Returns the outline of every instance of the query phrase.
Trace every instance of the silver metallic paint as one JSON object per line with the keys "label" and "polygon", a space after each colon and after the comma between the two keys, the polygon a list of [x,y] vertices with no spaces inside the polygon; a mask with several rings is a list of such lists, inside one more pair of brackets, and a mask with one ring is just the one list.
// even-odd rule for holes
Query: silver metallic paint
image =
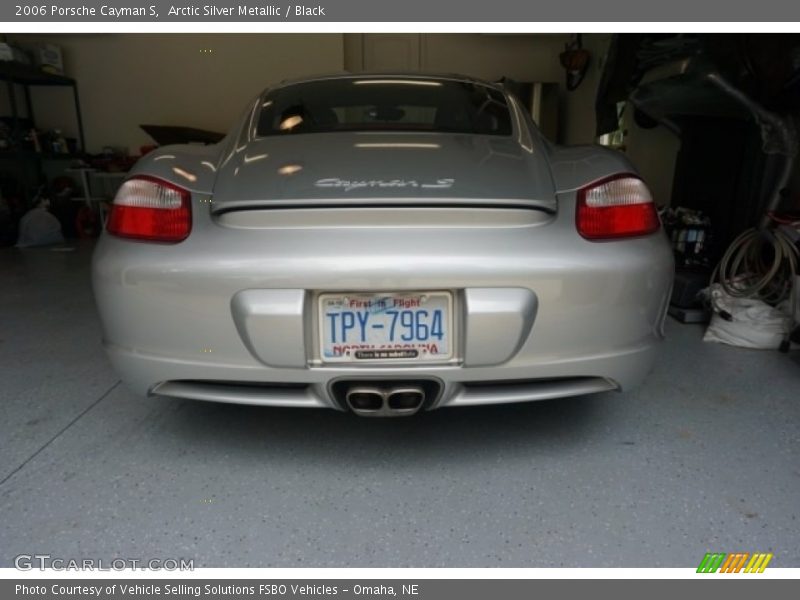
{"label": "silver metallic paint", "polygon": [[[575,190],[612,173],[635,171],[622,155],[600,147],[559,148],[543,140],[528,116],[510,99],[515,118],[514,136],[497,140],[471,139],[467,136],[405,133],[369,134],[375,140],[441,139],[440,148],[348,148],[359,135],[311,134],[275,138],[267,142],[248,137],[260,96],[228,137],[215,147],[163,147],[138,162],[133,171],[163,178],[192,191],[193,227],[189,239],[174,245],[133,242],[103,234],[93,257],[93,284],[110,358],[125,382],[138,392],[275,405],[340,407],[329,395],[330,382],[342,378],[435,378],[444,384],[437,406],[537,399],[637,386],[654,361],[672,280],[672,255],[664,233],[617,241],[594,243],[581,238],[575,228]],[[446,289],[454,291],[458,352],[453,361],[436,365],[321,365],[316,354],[315,297],[324,292],[427,290]],[[423,192],[421,188],[324,192],[312,184],[323,176],[383,180],[452,176],[456,181],[452,189]],[[302,388],[230,389],[223,382],[302,384]],[[495,381],[519,381],[517,389],[468,386]],[[287,176],[276,173],[281,165],[302,163],[302,170]],[[498,330],[509,334],[492,335],[492,313]]]}
{"label": "silver metallic paint", "polygon": [[537,301],[535,294],[531,290],[523,288],[471,288],[465,288],[465,311],[468,317],[465,335],[464,366],[468,367],[500,365],[514,356],[530,333],[536,315]]}
{"label": "silver metallic paint", "polygon": [[275,290],[249,289],[236,293],[231,302],[231,310],[239,335],[252,355],[269,367],[290,367],[301,368],[306,365],[306,358],[304,324],[305,290],[299,289],[279,289]]}

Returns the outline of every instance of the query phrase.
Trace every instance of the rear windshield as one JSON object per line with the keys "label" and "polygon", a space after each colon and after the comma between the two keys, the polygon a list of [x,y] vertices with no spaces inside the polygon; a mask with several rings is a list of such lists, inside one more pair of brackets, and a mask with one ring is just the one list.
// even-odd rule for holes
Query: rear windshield
{"label": "rear windshield", "polygon": [[448,132],[487,135],[510,135],[512,130],[509,110],[503,94],[494,88],[469,82],[410,78],[345,78],[309,82],[280,88],[268,94],[264,99],[257,126],[257,136],[289,135],[341,131],[403,131]]}

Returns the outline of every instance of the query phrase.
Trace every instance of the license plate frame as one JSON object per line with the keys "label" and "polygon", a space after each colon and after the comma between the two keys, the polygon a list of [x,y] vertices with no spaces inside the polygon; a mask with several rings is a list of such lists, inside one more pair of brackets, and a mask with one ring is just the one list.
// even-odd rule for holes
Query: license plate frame
{"label": "license plate frame", "polygon": [[[407,291],[356,292],[328,292],[320,294],[316,300],[317,315],[316,342],[319,359],[323,364],[338,365],[386,364],[425,365],[448,363],[455,358],[456,328],[454,293],[448,290],[418,291]],[[357,306],[346,306],[350,311],[358,309],[374,313],[385,313],[396,308],[400,311],[414,308],[423,310],[427,307],[433,310],[445,308],[447,312],[442,316],[441,324],[444,328],[443,339],[434,341],[440,351],[442,342],[446,342],[446,352],[430,353],[425,346],[426,342],[413,341],[414,348],[408,348],[410,342],[383,340],[383,347],[351,349],[349,354],[336,354],[331,352],[326,341],[330,339],[329,333],[331,324],[326,312],[336,301],[349,303],[355,299]],[[418,306],[395,306],[395,300],[407,301],[425,297]],[[378,304],[367,306],[358,305],[358,301],[365,302],[369,300],[377,302],[381,300],[392,305],[383,308]],[[402,351],[417,349],[416,355],[411,356]],[[408,329],[403,326],[403,331],[407,333]],[[374,345],[375,341],[366,343]],[[393,318],[387,314],[385,318]]]}

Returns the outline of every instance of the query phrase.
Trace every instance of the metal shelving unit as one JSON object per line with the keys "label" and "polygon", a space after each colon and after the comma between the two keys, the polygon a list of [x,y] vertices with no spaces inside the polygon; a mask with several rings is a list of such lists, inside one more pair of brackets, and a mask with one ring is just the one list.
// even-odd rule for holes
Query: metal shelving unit
{"label": "metal shelving unit", "polygon": [[[70,77],[43,72],[33,67],[18,63],[0,61],[0,81],[5,81],[11,113],[11,121],[12,139],[17,140],[21,139],[20,122],[20,107],[17,86],[21,86],[27,121],[36,124],[31,97],[32,88],[41,87],[71,87],[74,104],[78,135],[78,152],[74,154],[63,154],[48,152],[36,152],[32,149],[12,148],[0,151],[0,160],[14,160],[18,163],[22,189],[26,200],[29,204],[43,178],[42,160],[80,158],[85,152],[85,138],[77,82]],[[38,181],[30,182],[31,173]]]}

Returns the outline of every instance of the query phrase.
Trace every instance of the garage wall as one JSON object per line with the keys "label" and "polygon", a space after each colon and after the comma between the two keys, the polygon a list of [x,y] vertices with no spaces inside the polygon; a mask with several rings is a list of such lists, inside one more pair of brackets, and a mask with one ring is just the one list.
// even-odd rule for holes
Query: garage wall
{"label": "garage wall", "polygon": [[[566,144],[587,144],[595,142],[596,121],[594,107],[597,90],[605,62],[605,57],[612,34],[583,34],[582,39],[584,48],[590,52],[590,62],[583,80],[576,90],[569,92],[563,90],[562,133],[562,141]],[[563,89],[564,76],[563,71],[560,81]]]}
{"label": "garage wall", "polygon": [[[205,34],[131,35],[79,35],[13,36],[14,40],[24,45],[40,40],[58,44],[63,48],[66,72],[79,83],[85,132],[90,152],[99,152],[103,146],[127,147],[135,155],[140,145],[153,143],[151,139],[137,127],[139,123],[180,125],[227,132],[248,101],[272,81],[316,73],[341,71],[344,67],[342,34],[259,34],[209,35]],[[76,133],[70,91],[63,89],[41,89],[35,92],[34,110],[39,128],[61,128],[68,136]]]}
{"label": "garage wall", "polygon": [[412,71],[451,72],[492,80],[505,76],[522,81],[551,82],[560,81],[562,74],[558,61],[558,56],[568,36],[557,34],[468,34],[345,34],[345,67],[353,72],[387,69],[407,69]]}
{"label": "garage wall", "polygon": [[504,76],[520,81],[547,82],[556,82],[561,80],[562,72],[558,62],[558,54],[562,51],[566,37],[562,35],[534,34],[526,35],[467,34],[428,34],[423,36],[422,45],[422,59],[424,68],[434,71],[463,73],[488,80],[495,80]]}

